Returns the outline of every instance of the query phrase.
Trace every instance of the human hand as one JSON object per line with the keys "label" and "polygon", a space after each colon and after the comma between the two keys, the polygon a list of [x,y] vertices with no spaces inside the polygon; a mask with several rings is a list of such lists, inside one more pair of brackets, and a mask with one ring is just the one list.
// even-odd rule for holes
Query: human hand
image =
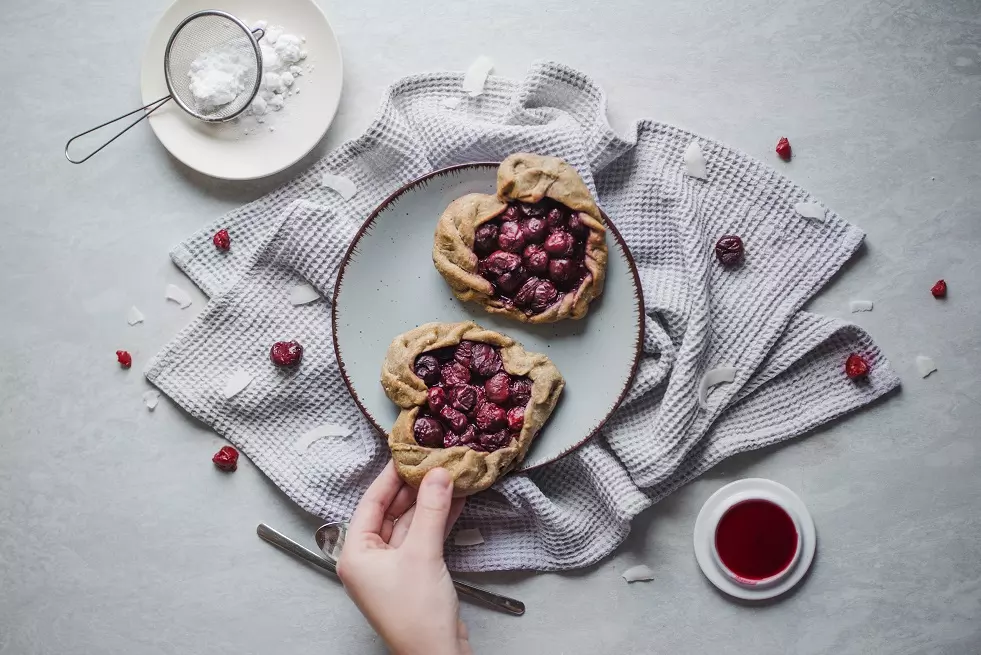
{"label": "human hand", "polygon": [[443,558],[443,542],[462,511],[464,499],[452,499],[452,478],[445,469],[435,468],[426,475],[418,491],[403,482],[396,472],[393,461],[389,463],[361,499],[352,519],[336,571],[348,594],[395,655],[471,655],[466,626],[459,620],[459,601]]}

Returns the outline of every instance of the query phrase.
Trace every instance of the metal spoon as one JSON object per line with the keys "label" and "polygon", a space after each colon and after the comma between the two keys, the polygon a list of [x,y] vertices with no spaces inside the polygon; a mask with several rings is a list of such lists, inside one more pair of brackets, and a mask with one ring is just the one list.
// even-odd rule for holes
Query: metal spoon
{"label": "metal spoon", "polygon": [[[469,584],[458,580],[453,580],[453,584],[459,594],[475,599],[515,615],[520,616],[525,613],[525,605],[519,601]],[[347,522],[336,522],[323,525],[315,532],[315,541],[328,560],[335,565],[341,554],[349,525]]]}

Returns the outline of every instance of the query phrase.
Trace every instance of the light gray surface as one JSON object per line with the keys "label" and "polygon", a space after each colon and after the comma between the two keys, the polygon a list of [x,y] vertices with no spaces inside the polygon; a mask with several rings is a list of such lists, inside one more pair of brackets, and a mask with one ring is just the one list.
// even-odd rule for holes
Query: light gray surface
{"label": "light gray surface", "polygon": [[[548,355],[567,381],[559,405],[541,434],[534,440],[521,466],[531,468],[551,462],[577,447],[608,418],[629,383],[638,350],[641,331],[638,286],[623,249],[611,231],[607,236],[609,258],[603,296],[584,319],[543,325],[523,324],[490,314],[475,303],[461,303],[452,294],[432,262],[433,216],[439,216],[453,200],[470,193],[496,194],[497,166],[480,166],[438,176],[404,193],[380,213],[361,237],[346,268],[337,301],[337,339],[347,375],[360,400],[378,426],[393,425],[401,412],[379,384],[379,353],[385,353],[396,336],[425,323],[471,321],[514,338],[529,351]],[[587,401],[583,401],[583,390],[589,390]]]}
{"label": "light gray surface", "polygon": [[[898,395],[791,445],[729,462],[639,517],[629,541],[610,561],[578,574],[480,576],[529,605],[527,617],[515,619],[466,605],[463,611],[478,652],[581,653],[977,653],[981,648],[981,481],[978,456],[981,236],[981,6],[976,0],[869,3],[749,0],[719,9],[681,0],[662,2],[431,3],[427,10],[397,2],[323,3],[345,51],[346,79],[340,114],[322,149],[362,131],[386,83],[410,72],[464,67],[479,53],[492,55],[504,75],[519,76],[532,58],[551,57],[583,69],[606,86],[614,126],[649,116],[708,134],[774,163],[775,138],[788,135],[798,157],[783,170],[868,233],[868,246],[810,308],[845,316],[850,298],[873,299],[876,311],[855,316],[891,357],[906,384]],[[230,477],[214,471],[209,460],[221,441],[163,401],[152,415],[141,405],[143,363],[201,308],[203,299],[166,259],[167,248],[217,214],[269,190],[273,183],[233,184],[205,180],[176,164],[142,126],[81,168],[67,164],[60,153],[66,137],[136,104],[142,44],[166,2],[19,3],[6,8],[7,42],[0,70],[4,91],[0,232],[0,338],[0,653],[377,653],[383,649],[336,584],[259,541],[253,529],[260,520],[297,537],[312,533],[316,522],[293,508],[247,461]],[[701,577],[691,552],[691,528],[700,504],[724,482],[750,475],[774,478],[799,493],[814,515],[820,540],[813,572],[795,594],[767,607],[746,607],[724,599]],[[197,302],[184,312],[162,300],[167,281],[191,290]],[[637,561],[651,564],[657,580],[626,586],[617,574]],[[933,356],[941,371],[921,381],[912,363],[916,353]],[[952,285],[947,302],[933,301],[927,290],[941,276]],[[134,370],[119,371],[112,353],[120,347],[135,353]],[[131,303],[145,311],[147,323],[131,329],[123,318]]]}

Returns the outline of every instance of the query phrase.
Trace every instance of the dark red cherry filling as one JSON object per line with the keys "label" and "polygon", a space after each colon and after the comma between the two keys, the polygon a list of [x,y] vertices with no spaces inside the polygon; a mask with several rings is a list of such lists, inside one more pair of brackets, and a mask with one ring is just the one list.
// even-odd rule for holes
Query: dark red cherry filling
{"label": "dark red cherry filling", "polygon": [[414,439],[422,446],[433,448],[467,446],[477,451],[492,452],[508,445],[517,437],[523,427],[525,406],[529,403],[533,384],[527,376],[513,376],[505,372],[499,349],[485,343],[464,341],[457,345],[418,355],[414,365],[414,373],[427,384],[427,404],[421,408],[413,427]]}
{"label": "dark red cherry filling", "polygon": [[534,204],[511,202],[500,216],[481,225],[475,232],[474,250],[478,257],[478,273],[494,285],[494,297],[499,298],[507,306],[514,306],[530,315],[539,314],[577,288],[589,274],[585,264],[585,251],[590,229],[583,223],[580,213],[548,198]]}

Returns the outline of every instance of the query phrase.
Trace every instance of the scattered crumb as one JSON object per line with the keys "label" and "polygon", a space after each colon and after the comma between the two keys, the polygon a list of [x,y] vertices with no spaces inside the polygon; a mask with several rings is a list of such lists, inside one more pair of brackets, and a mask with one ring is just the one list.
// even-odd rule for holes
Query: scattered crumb
{"label": "scattered crumb", "polygon": [[458,107],[461,102],[461,98],[457,97],[449,97],[444,99],[440,102],[445,108],[450,109],[454,109]]}
{"label": "scattered crumb", "polygon": [[922,378],[926,378],[932,373],[938,370],[932,358],[922,355],[918,355],[915,360],[917,369]]}
{"label": "scattered crumb", "polygon": [[329,173],[324,173],[322,179],[322,186],[336,191],[344,200],[348,200],[357,193],[357,188],[353,181],[346,177]]}
{"label": "scattered crumb", "polygon": [[293,287],[290,291],[290,302],[295,306],[306,304],[320,299],[321,297],[318,291],[312,285],[304,283]]}
{"label": "scattered crumb", "polygon": [[153,411],[156,407],[158,403],[160,395],[158,391],[154,390],[148,390],[142,394],[142,399],[149,411]]}
{"label": "scattered crumb", "polygon": [[300,436],[294,443],[294,448],[299,452],[304,452],[316,441],[322,438],[329,437],[348,437],[351,433],[351,429],[341,425],[331,424],[323,424],[312,429]]}
{"label": "scattered crumb", "polygon": [[863,312],[869,312],[873,310],[873,301],[867,300],[851,300],[850,303],[850,310],[852,313]]}
{"label": "scattered crumb", "polygon": [[630,583],[640,581],[650,581],[654,579],[654,574],[652,569],[646,565],[639,565],[630,568],[623,572],[622,576],[627,583]]}
{"label": "scattered crumb", "polygon": [[687,168],[687,175],[703,180],[707,180],[707,167],[705,158],[700,147],[697,142],[692,141],[687,148],[684,154],[684,161]]}
{"label": "scattered crumb", "polygon": [[806,218],[824,221],[826,214],[826,209],[817,203],[809,202],[799,202],[794,205],[794,210],[800,215]]}
{"label": "scattered crumb", "polygon": [[165,290],[165,298],[178,304],[181,309],[185,309],[192,304],[192,300],[187,292],[173,284],[168,284]]}
{"label": "scattered crumb", "polygon": [[223,393],[226,399],[230,399],[245,389],[252,382],[253,378],[248,372],[240,369],[231,375],[226,382]]}
{"label": "scattered crumb", "polygon": [[144,316],[142,312],[135,306],[131,306],[127,313],[127,321],[130,326],[135,325],[144,321]]}
{"label": "scattered crumb", "polygon": [[703,376],[698,389],[698,401],[699,405],[703,410],[707,410],[707,397],[709,388],[710,388],[722,383],[733,383],[738,369],[731,367],[719,367],[707,371]]}
{"label": "scattered crumb", "polygon": [[454,536],[454,544],[458,546],[473,546],[485,543],[485,542],[479,530],[475,528],[470,528],[468,529],[461,529],[456,532]]}
{"label": "scattered crumb", "polygon": [[463,91],[467,93],[472,97],[480,96],[484,91],[486,80],[493,67],[493,61],[489,58],[485,56],[479,56],[471,65],[466,72],[462,84]]}

